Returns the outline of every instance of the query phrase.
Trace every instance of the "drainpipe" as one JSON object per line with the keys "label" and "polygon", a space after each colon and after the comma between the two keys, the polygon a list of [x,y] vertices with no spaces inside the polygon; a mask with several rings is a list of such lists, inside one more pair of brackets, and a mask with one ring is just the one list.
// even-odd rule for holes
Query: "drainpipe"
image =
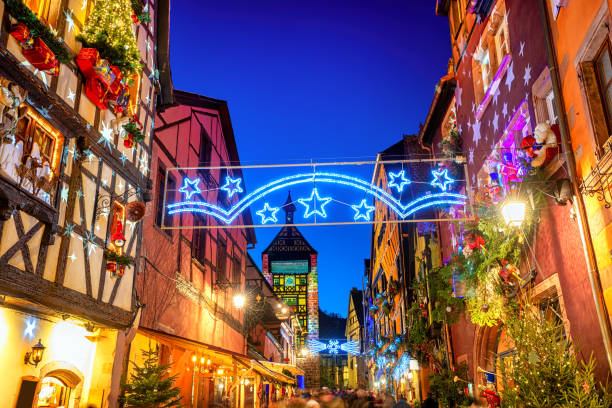
{"label": "drainpipe", "polygon": [[559,75],[556,51],[553,45],[550,21],[545,0],[538,0],[547,49],[548,62],[554,94],[559,104],[559,122],[562,147],[568,165],[570,179],[574,192],[578,218],[578,223],[586,259],[588,273],[603,341],[609,366],[612,370],[612,333],[603,296],[603,292],[593,244],[584,201],[579,189],[575,159],[569,135],[569,129]]}

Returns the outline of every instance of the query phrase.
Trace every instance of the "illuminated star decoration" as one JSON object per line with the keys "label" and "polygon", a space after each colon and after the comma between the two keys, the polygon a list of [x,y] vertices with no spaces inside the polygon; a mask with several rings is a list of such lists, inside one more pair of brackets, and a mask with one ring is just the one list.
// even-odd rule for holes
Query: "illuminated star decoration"
{"label": "illuminated star decoration", "polygon": [[29,319],[31,320],[26,320],[26,326],[23,333],[24,339],[27,335],[30,339],[34,337],[34,330],[36,327],[36,320],[34,319]]}
{"label": "illuminated star decoration", "polygon": [[265,224],[269,221],[276,223],[278,221],[276,215],[276,213],[281,209],[277,207],[270,207],[268,203],[267,202],[264,204],[264,208],[256,212],[256,214],[262,217],[262,222],[260,223]]}
{"label": "illuminated star decoration", "polygon": [[60,195],[62,200],[66,202],[67,202],[68,198],[68,194],[69,190],[66,186],[63,186]]}
{"label": "illuminated star decoration", "polygon": [[73,262],[75,261],[77,257],[76,256],[74,253],[74,252],[67,258],[71,259],[72,263]]}
{"label": "illuminated star decoration", "polygon": [[107,126],[107,125],[103,120],[102,123],[102,130],[100,131],[101,135],[100,139],[96,142],[99,144],[101,143],[109,148],[109,150],[112,154],[112,135],[113,131],[111,127]]}
{"label": "illuminated star decoration", "polygon": [[86,231],[86,236],[81,238],[84,248],[87,252],[87,256],[91,256],[91,253],[95,251],[97,246],[97,244],[93,241],[95,240],[95,236],[92,232],[88,231]]}
{"label": "illuminated star decoration", "polygon": [[[397,174],[390,172],[389,173],[389,177],[391,181],[390,181],[388,185],[391,190],[394,186],[396,188],[398,193],[402,192],[405,186],[411,184],[411,181],[409,180],[405,177],[405,172],[406,171],[402,170],[397,173]],[[398,181],[399,178],[399,183]]]}
{"label": "illuminated star decoration", "polygon": [[327,216],[324,207],[333,199],[330,197],[320,197],[317,188],[313,188],[310,198],[307,199],[303,198],[298,199],[299,203],[305,206],[306,209],[304,214],[304,218],[309,218],[313,214],[317,214],[325,218]]}
{"label": "illuminated star decoration", "polygon": [[200,177],[192,180],[187,177],[185,177],[183,187],[179,188],[179,192],[183,193],[187,196],[186,197],[187,200],[191,200],[191,198],[194,194],[198,194],[202,192],[198,186],[198,185],[200,181]]}
{"label": "illuminated star decoration", "polygon": [[351,206],[356,213],[355,212],[354,220],[357,221],[362,218],[366,221],[370,221],[371,212],[375,211],[375,207],[366,205],[366,199],[363,199],[359,205],[351,205]]}
{"label": "illuminated star decoration", "polygon": [[76,95],[69,87],[68,92],[67,99],[73,102],[74,103],[75,101],[75,97]]}
{"label": "illuminated star decoration", "polygon": [[64,14],[65,14],[66,18],[65,20],[68,25],[68,31],[70,32],[73,30],[74,26],[73,16],[73,12],[72,10],[68,11],[64,10]]}
{"label": "illuminated star decoration", "polygon": [[448,169],[441,169],[439,170],[432,170],[432,174],[434,178],[431,184],[434,187],[439,187],[442,191],[446,191],[448,186],[456,181],[448,176]]}
{"label": "illuminated star decoration", "polygon": [[69,236],[73,235],[73,231],[75,227],[75,224],[70,224],[72,223],[67,222],[65,226],[64,236]]}
{"label": "illuminated star decoration", "polygon": [[240,186],[240,184],[242,180],[241,178],[233,179],[229,176],[226,176],[226,180],[225,183],[220,189],[225,191],[227,192],[230,199],[232,198],[234,194],[238,193],[242,193],[244,191]]}
{"label": "illuminated star decoration", "polygon": [[121,163],[122,161],[122,165],[125,165],[126,159],[127,161],[127,157],[122,151],[120,158]]}

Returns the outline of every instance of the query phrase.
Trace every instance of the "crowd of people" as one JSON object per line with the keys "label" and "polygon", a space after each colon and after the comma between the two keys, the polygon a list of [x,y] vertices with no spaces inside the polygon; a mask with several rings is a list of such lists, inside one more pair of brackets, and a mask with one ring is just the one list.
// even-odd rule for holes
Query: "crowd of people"
{"label": "crowd of people", "polygon": [[392,394],[387,392],[375,393],[362,390],[333,390],[325,387],[320,390],[305,392],[297,397],[271,402],[268,408],[438,408],[438,404],[430,393],[424,401],[409,403],[403,394],[398,395],[396,399]]}

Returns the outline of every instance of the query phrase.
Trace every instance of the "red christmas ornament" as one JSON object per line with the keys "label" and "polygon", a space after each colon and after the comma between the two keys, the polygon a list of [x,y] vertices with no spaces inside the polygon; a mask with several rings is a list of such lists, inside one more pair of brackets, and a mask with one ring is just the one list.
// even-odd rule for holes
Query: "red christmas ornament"
{"label": "red christmas ornament", "polygon": [[139,23],[138,16],[136,14],[132,14],[131,16],[133,23]]}
{"label": "red christmas ornament", "polygon": [[132,134],[128,133],[126,135],[123,143],[125,148],[133,148],[133,147],[135,143]]}

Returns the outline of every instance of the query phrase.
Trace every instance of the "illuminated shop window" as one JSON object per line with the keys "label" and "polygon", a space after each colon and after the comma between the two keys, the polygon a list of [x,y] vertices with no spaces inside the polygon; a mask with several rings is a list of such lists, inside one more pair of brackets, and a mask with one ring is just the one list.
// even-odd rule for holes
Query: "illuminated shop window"
{"label": "illuminated shop window", "polygon": [[0,147],[0,169],[2,173],[16,182],[24,189],[49,203],[53,200],[64,139],[62,135],[56,130],[32,108],[27,105],[19,109],[20,118],[15,131],[15,138],[13,143],[3,143]]}

